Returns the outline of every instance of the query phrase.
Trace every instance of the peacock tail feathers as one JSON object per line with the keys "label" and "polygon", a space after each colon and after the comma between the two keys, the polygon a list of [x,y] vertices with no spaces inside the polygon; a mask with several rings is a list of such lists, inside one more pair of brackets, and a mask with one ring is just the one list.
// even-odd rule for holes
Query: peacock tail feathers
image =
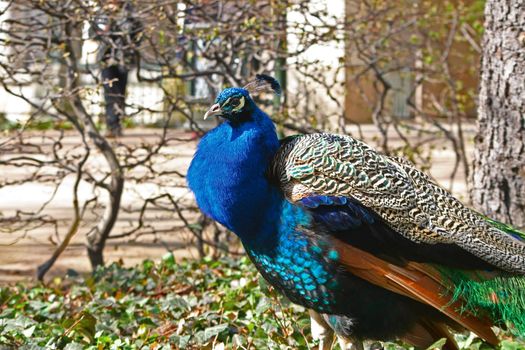
{"label": "peacock tail feathers", "polygon": [[495,322],[500,325],[507,326],[512,333],[518,336],[525,337],[525,276],[513,276],[509,275],[495,276],[488,276],[482,272],[475,275],[470,272],[440,268],[440,271],[445,279],[449,281],[454,287],[450,290],[453,301],[461,300],[463,309],[480,316],[487,315]]}
{"label": "peacock tail feathers", "polygon": [[[463,299],[465,307],[470,310],[483,310],[489,314],[496,322],[507,325],[512,333],[518,336],[525,337],[525,276],[517,276],[513,275],[499,276],[488,278],[481,273],[473,278],[471,273],[460,272],[456,270],[444,272],[444,275],[452,282],[455,287],[453,293],[453,300]],[[495,228],[508,234],[521,241],[525,241],[525,233],[518,230],[508,225],[479,214],[488,223]]]}
{"label": "peacock tail feathers", "polygon": [[455,244],[484,260],[508,272],[525,273],[525,242],[516,238],[516,232],[502,224],[496,224],[464,205],[426,175],[415,168],[413,164],[406,160],[380,154],[364,143],[349,136],[328,134],[311,134],[292,138],[282,146],[275,157],[270,170],[272,176],[278,180],[287,197],[294,201],[313,195],[347,196],[355,199],[378,214],[393,229],[414,242],[434,244],[439,243]]}

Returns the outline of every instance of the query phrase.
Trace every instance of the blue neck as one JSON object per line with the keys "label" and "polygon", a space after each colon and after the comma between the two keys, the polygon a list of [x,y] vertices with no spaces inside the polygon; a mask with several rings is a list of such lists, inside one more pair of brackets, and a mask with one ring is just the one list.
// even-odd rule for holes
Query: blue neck
{"label": "blue neck", "polygon": [[272,159],[279,147],[279,143],[273,123],[267,115],[255,106],[251,120],[238,124],[234,124],[228,121],[206,134],[200,142],[196,153],[189,169],[187,178],[189,186],[194,193],[198,204],[202,211],[237,234],[245,244],[257,241],[267,235],[276,233],[275,224],[278,221],[283,200],[283,196],[280,190],[269,183],[264,175]]}

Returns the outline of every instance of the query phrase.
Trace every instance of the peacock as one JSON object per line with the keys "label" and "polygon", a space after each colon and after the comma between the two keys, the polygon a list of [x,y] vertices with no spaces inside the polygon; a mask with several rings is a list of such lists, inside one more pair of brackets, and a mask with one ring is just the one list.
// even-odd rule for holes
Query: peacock
{"label": "peacock", "polygon": [[492,220],[465,206],[406,159],[381,154],[366,144],[349,136],[323,133],[290,136],[279,141],[272,119],[258,107],[253,98],[258,93],[268,91],[280,93],[280,85],[273,77],[258,74],[256,79],[243,88],[224,88],[204,117],[221,116],[225,121],[207,133],[200,141],[188,171],[187,180],[201,211],[238,235],[249,257],[263,277],[276,289],[292,301],[309,309],[315,334],[322,342],[321,348],[329,348],[330,340],[326,337],[334,332],[343,345],[361,349],[364,340],[400,340],[419,348],[425,348],[440,338],[447,339],[445,349],[458,349],[452,331],[470,330],[495,347],[499,342],[491,326],[507,329],[518,336],[525,336],[525,234],[505,224]]}

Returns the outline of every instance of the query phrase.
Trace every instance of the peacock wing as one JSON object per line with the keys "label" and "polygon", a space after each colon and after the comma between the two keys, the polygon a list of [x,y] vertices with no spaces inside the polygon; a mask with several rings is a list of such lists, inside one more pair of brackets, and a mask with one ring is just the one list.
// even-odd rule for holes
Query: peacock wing
{"label": "peacock wing", "polygon": [[515,234],[511,234],[478,213],[468,208],[406,160],[387,156],[379,153],[364,143],[349,136],[326,134],[311,134],[291,137],[284,140],[269,169],[270,178],[277,182],[289,200],[293,202],[312,195],[343,196],[353,198],[376,213],[395,231],[414,242],[432,244],[454,244],[495,266],[510,272],[525,273],[525,239]]}

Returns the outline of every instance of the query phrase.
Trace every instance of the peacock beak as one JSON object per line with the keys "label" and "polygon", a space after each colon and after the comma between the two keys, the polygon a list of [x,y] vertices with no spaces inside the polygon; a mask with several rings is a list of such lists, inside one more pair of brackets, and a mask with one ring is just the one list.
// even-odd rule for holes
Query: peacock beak
{"label": "peacock beak", "polygon": [[210,109],[206,112],[204,116],[204,120],[206,120],[208,117],[222,113],[220,105],[218,103],[213,105],[212,105]]}

